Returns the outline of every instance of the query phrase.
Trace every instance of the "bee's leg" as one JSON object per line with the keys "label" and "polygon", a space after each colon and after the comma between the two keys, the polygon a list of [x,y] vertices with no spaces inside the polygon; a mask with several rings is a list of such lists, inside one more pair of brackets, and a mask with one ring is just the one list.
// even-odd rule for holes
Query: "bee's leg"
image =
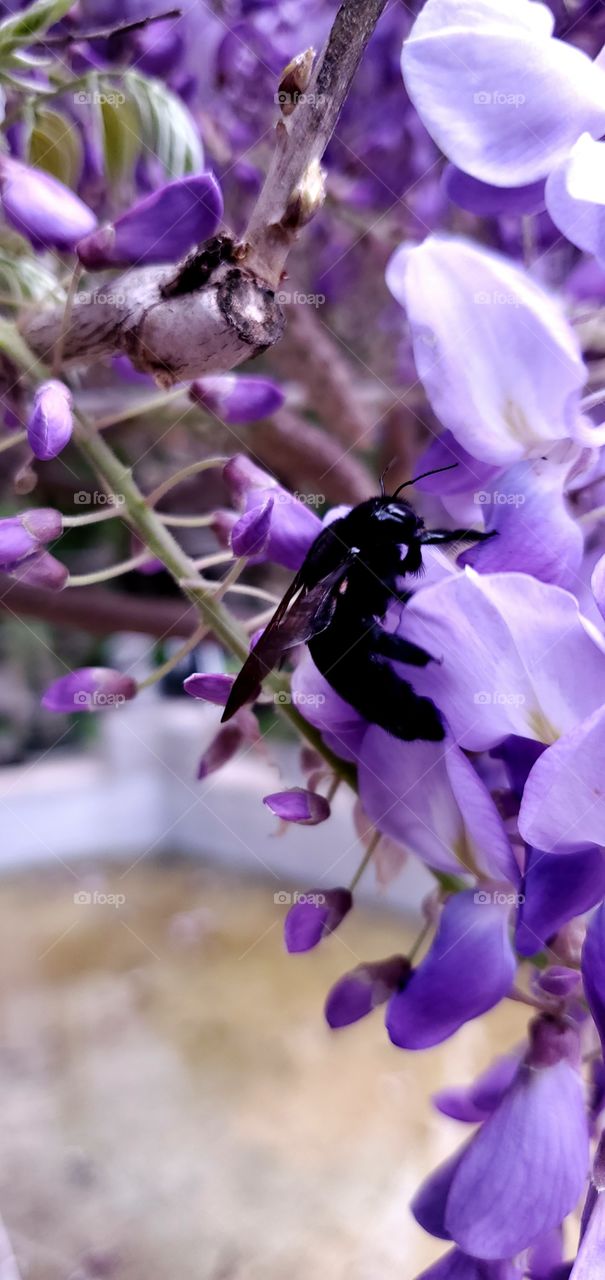
{"label": "bee's leg", "polygon": [[432,655],[419,646],[394,633],[385,631],[381,627],[376,627],[372,635],[372,648],[375,653],[390,659],[418,667],[423,667],[435,660]]}
{"label": "bee's leg", "polygon": [[440,545],[446,545],[461,542],[481,542],[497,536],[497,530],[486,532],[469,529],[445,530],[433,529],[424,531],[420,536],[419,540],[423,546]]}

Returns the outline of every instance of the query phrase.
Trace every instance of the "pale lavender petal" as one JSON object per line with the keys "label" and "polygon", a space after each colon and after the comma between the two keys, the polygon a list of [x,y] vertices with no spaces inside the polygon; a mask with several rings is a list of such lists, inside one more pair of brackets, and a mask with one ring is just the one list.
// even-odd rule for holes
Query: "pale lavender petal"
{"label": "pale lavender petal", "polygon": [[541,950],[565,923],[584,913],[605,897],[605,854],[597,849],[571,852],[564,856],[559,853],[547,853],[531,848],[527,852],[526,870],[522,886],[522,899],[519,907],[515,940],[517,949],[522,955],[530,956]]}
{"label": "pale lavender petal", "polygon": [[263,802],[275,816],[285,821],[312,826],[322,822],[330,817],[330,805],[326,798],[319,793],[302,788],[296,787],[281,792],[273,793],[263,798]]}
{"label": "pale lavender petal", "polygon": [[601,263],[605,262],[605,143],[596,141],[588,134],[583,134],[570,151],[559,163],[550,175],[546,185],[546,202],[549,214],[556,226],[573,244],[587,252],[595,255]]}
{"label": "pale lavender petal", "polygon": [[449,199],[466,210],[480,216],[505,215],[525,215],[542,211],[545,206],[545,185],[544,178],[527,185],[515,187],[495,186],[472,177],[449,164],[444,175],[444,184],[446,193]]}
{"label": "pale lavender petal", "polygon": [[27,426],[28,443],[35,457],[41,460],[48,460],[57,456],[69,442],[73,429],[72,404],[70,392],[64,384],[54,378],[41,385],[35,393],[32,411]]}
{"label": "pale lavender petal", "polygon": [[504,1055],[497,1059],[473,1082],[469,1086],[447,1087],[432,1096],[432,1101],[438,1110],[451,1118],[468,1123],[477,1123],[483,1121],[493,1112],[512,1083],[520,1065],[520,1053]]}
{"label": "pale lavender petal", "polygon": [[584,129],[599,137],[605,130],[605,74],[583,52],[571,45],[552,38],[553,16],[544,5],[518,0],[469,0],[461,11],[459,0],[427,0],[403,48],[402,67],[406,88],[426,128],[448,158],[461,169],[482,181],[508,187],[529,183],[546,176],[555,163],[564,156]]}
{"label": "pale lavender petal", "polygon": [[242,376],[231,374],[207,376],[192,383],[189,390],[190,398],[210,410],[228,424],[242,424],[257,421],[274,413],[284,404],[285,396],[277,384],[269,379],[256,376]]}
{"label": "pale lavender petal", "polygon": [[63,713],[86,711],[91,712],[118,707],[135,696],[137,689],[136,680],[114,669],[96,667],[80,668],[57,679],[48,688],[42,698],[42,706],[51,711]]}
{"label": "pale lavender petal", "polygon": [[506,466],[528,456],[540,456],[558,440],[586,438],[587,428],[580,413],[579,397],[587,376],[578,341],[558,302],[511,261],[462,239],[431,235],[417,247],[401,246],[389,261],[386,277],[389,288],[408,314],[417,371],[433,408],[442,424],[451,430],[466,451],[484,462]]}
{"label": "pale lavender petal", "polygon": [[499,472],[499,468],[491,464],[482,462],[466,451],[451,431],[445,430],[439,437],[435,438],[418,460],[416,471],[420,474],[456,463],[455,469],[449,470],[421,479],[415,487],[421,492],[445,495],[486,490],[492,480]]}
{"label": "pale lavender petal", "polygon": [[175,261],[195,245],[211,237],[219,225],[224,209],[220,189],[213,175],[208,172],[181,178],[158,189],[125,212],[112,225],[100,228],[78,243],[77,250],[81,262],[90,270],[99,270],[111,265],[148,264]]}
{"label": "pale lavender petal", "polygon": [[[605,686],[605,644],[594,628],[580,614],[576,598],[565,590],[521,573],[479,574],[467,567],[464,572],[417,591],[404,610],[403,630],[407,638],[420,645],[440,660],[424,671],[404,667],[418,692],[431,696],[449,724],[455,738],[465,749],[478,750],[494,747],[510,735],[552,743],[602,703]],[[539,848],[552,847],[535,833],[524,837]],[[586,842],[582,836],[575,840],[575,848]],[[569,795],[562,806],[569,814]]]}
{"label": "pale lavender petal", "polygon": [[564,496],[563,489],[568,468],[559,466],[544,459],[517,463],[474,496],[481,506],[487,530],[496,532],[497,536],[464,552],[458,561],[462,565],[469,564],[482,573],[520,570],[542,580],[571,588],[576,585],[583,552],[583,538],[580,526],[570,515]]}
{"label": "pale lavender petal", "polygon": [[436,936],[429,951],[402,992],[393,997],[388,1006],[386,1024],[391,1041],[403,1049],[422,1049],[440,1043],[465,1023],[492,1008],[511,990],[517,965],[509,940],[509,907],[490,901],[490,895],[470,890],[455,895],[445,904]]}
{"label": "pale lavender petal", "polygon": [[[526,842],[542,849],[567,853],[585,844],[605,844],[605,788],[603,782],[603,761],[605,757],[605,704],[548,748],[536,763],[528,778],[519,815],[519,828]],[[603,680],[596,688],[597,696],[603,697]],[[574,674],[579,680],[579,667]]]}
{"label": "pale lavender petal", "polygon": [[79,239],[91,232],[96,225],[96,217],[77,195],[48,173],[25,165],[4,155],[0,161],[0,196],[5,217],[17,231],[28,238],[36,249],[72,250]]}
{"label": "pale lavender petal", "polygon": [[582,1082],[574,1066],[564,1058],[545,1067],[522,1066],[514,1083],[497,1108],[471,1140],[455,1172],[447,1201],[445,1223],[457,1245],[473,1256],[484,1259],[510,1258],[539,1240],[545,1233],[559,1226],[580,1199],[588,1168],[588,1140]]}
{"label": "pale lavender petal", "polygon": [[370,1013],[377,1006],[384,1003],[399,989],[403,986],[410,972],[410,962],[404,956],[392,956],[385,960],[361,964],[355,969],[341,977],[331,990],[326,1000],[325,1011],[326,1020],[332,1029],[340,1028],[349,1025]]}
{"label": "pale lavender petal", "polygon": [[597,562],[593,571],[591,579],[591,588],[598,607],[601,614],[605,619],[605,554]]}
{"label": "pale lavender petal", "polygon": [[296,894],[297,900],[288,912],[284,927],[284,939],[287,950],[291,953],[305,952],[315,947],[326,936],[336,929],[351,909],[353,904],[352,896],[349,890],[343,887],[330,890],[313,889],[304,894]]}
{"label": "pale lavender petal", "polygon": [[486,874],[513,879],[515,872],[510,847],[497,811],[488,791],[461,750],[451,743],[405,742],[395,739],[377,726],[370,726],[361,744],[359,764],[359,792],[364,812],[375,827],[436,869],[459,872],[466,867],[481,868]]}
{"label": "pale lavender petal", "polygon": [[183,686],[185,690],[190,696],[204,700],[219,706],[225,706],[232,686],[234,682],[234,676],[221,673],[194,673],[185,679]]}
{"label": "pale lavender petal", "polygon": [[297,709],[308,721],[322,732],[327,745],[344,759],[358,761],[363,740],[368,729],[367,722],[331,688],[326,679],[320,674],[306,650],[292,675],[290,696]]}

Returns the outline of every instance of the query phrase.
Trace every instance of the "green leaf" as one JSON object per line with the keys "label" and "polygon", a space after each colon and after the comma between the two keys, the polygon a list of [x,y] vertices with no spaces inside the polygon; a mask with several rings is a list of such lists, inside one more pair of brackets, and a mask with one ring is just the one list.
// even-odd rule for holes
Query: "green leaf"
{"label": "green leaf", "polygon": [[44,301],[54,301],[58,303],[64,301],[65,291],[57,280],[53,270],[41,258],[24,255],[20,257],[0,246],[0,293],[10,296],[17,303]]}
{"label": "green leaf", "polygon": [[29,161],[35,167],[42,169],[57,178],[67,186],[72,187],[76,186],[82,168],[82,144],[79,132],[73,123],[59,113],[44,106],[37,109],[30,138],[29,153]]}
{"label": "green leaf", "polygon": [[203,148],[192,116],[179,98],[175,95],[160,81],[146,77],[134,71],[126,71],[122,78],[124,91],[134,103],[138,111],[140,136],[143,147],[158,159],[169,178],[178,178],[187,173],[199,171],[203,166]]}
{"label": "green leaf", "polygon": [[[122,95],[118,95],[115,90],[102,94],[100,104],[93,98],[93,105],[100,114],[104,140],[105,168],[111,185],[118,187],[130,177],[140,151],[140,143],[138,135],[138,118],[135,106]],[[119,102],[119,96],[124,98],[123,102]]]}
{"label": "green leaf", "polygon": [[10,360],[25,372],[30,372],[38,377],[44,377],[46,372],[43,365],[39,363],[14,324],[4,318],[0,318],[0,350],[8,356]]}
{"label": "green leaf", "polygon": [[42,35],[53,25],[68,13],[74,4],[74,0],[37,0],[27,8],[5,19],[0,24],[0,60],[7,53],[21,45],[26,45]]}

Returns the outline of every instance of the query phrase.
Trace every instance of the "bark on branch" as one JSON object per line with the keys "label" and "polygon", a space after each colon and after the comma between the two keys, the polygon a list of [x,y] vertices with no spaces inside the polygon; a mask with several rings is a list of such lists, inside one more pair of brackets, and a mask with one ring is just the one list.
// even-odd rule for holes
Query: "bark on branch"
{"label": "bark on branch", "polygon": [[[274,156],[241,246],[224,237],[224,254],[209,256],[205,245],[180,267],[131,269],[98,292],[78,295],[63,341],[64,364],[82,363],[125,352],[138,370],[155,374],[162,385],[188,381],[209,372],[227,371],[276,343],[283,331],[284,317],[275,295],[288,252],[301,229],[322,204],[319,162],[332,133],[359,61],[387,0],[344,0],[308,85],[290,115],[278,121]],[[63,308],[37,309],[24,314],[19,328],[36,357],[48,360],[62,331]]]}

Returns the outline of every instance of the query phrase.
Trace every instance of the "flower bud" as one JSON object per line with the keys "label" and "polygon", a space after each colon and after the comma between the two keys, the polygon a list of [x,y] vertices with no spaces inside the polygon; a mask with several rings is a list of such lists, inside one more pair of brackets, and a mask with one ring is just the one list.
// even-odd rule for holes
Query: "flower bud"
{"label": "flower bud", "polygon": [[62,531],[62,515],[52,508],[32,508],[21,513],[17,516],[0,520],[0,567],[12,566],[31,555],[47,542],[59,537]]}
{"label": "flower bud", "polygon": [[274,498],[267,498],[259,507],[253,508],[243,514],[234,526],[231,533],[231,548],[235,557],[249,557],[258,555],[266,549],[269,540],[274,502]]}
{"label": "flower bud", "polygon": [[48,460],[57,456],[69,442],[73,429],[70,392],[64,384],[54,378],[40,385],[35,395],[32,412],[27,427],[28,442],[35,457],[41,460]]}
{"label": "flower bud", "polygon": [[133,264],[149,264],[176,261],[195,245],[211,237],[219,225],[223,210],[223,202],[219,186],[211,173],[205,172],[197,175],[189,175],[163,186],[131,207],[112,224],[100,228],[78,242],[77,252],[81,262],[88,270],[101,270],[109,266],[127,266]]}
{"label": "flower bud", "polygon": [[566,999],[570,996],[578,993],[581,982],[581,976],[578,971],[562,966],[554,965],[539,974],[536,980],[536,987],[547,994],[562,999]]}
{"label": "flower bud", "polygon": [[330,815],[330,805],[326,798],[316,792],[297,787],[269,795],[263,798],[263,802],[275,816],[285,821],[309,826],[316,825],[326,820]]}
{"label": "flower bud", "polygon": [[351,892],[343,887],[330,890],[312,890],[300,897],[290,909],[286,917],[284,929],[284,939],[287,950],[291,953],[305,952],[317,946],[321,939],[336,929],[353,906],[353,898]]}
{"label": "flower bud", "polygon": [[68,188],[48,173],[27,166],[7,156],[0,158],[0,197],[5,218],[16,230],[29,239],[35,249],[72,250],[79,240],[94,230],[97,221],[93,212]]}
{"label": "flower bud", "polygon": [[287,492],[273,478],[244,455],[234,455],[223,469],[223,477],[234,505],[246,513],[263,506],[269,498],[273,498],[268,541],[262,557],[266,560],[272,560],[292,570],[297,570],[301,565],[309,548],[323,528],[319,517],[293,495]]}
{"label": "flower bud", "polygon": [[186,692],[192,697],[210,702],[218,706],[225,706],[234,680],[233,675],[218,673],[194,673],[185,679],[183,686]]}
{"label": "flower bud", "polygon": [[527,1065],[538,1068],[552,1066],[564,1060],[578,1067],[580,1060],[580,1047],[578,1033],[575,1027],[565,1020],[546,1014],[533,1019],[528,1028],[530,1044],[526,1058]]}
{"label": "flower bud", "polygon": [[334,1029],[348,1025],[364,1017],[380,1004],[384,1003],[397,991],[401,989],[411,972],[411,965],[406,957],[396,955],[384,960],[372,963],[362,964],[342,977],[329,992],[325,1007],[325,1016],[330,1027]]}
{"label": "flower bud", "polygon": [[74,671],[57,679],[51,684],[42,697],[42,706],[51,712],[66,713],[85,711],[91,712],[118,707],[135,696],[137,688],[136,680],[114,669],[98,667],[85,667]]}
{"label": "flower bud", "polygon": [[11,566],[4,566],[4,570],[14,579],[27,585],[53,591],[62,590],[66,585],[69,575],[67,567],[52,555],[44,550],[38,550],[32,555]]}
{"label": "flower bud", "polygon": [[285,397],[280,388],[271,380],[256,376],[230,375],[206,376],[191,383],[189,393],[191,400],[203,406],[219,417],[227,424],[240,424],[253,422],[271,415],[283,405]]}

